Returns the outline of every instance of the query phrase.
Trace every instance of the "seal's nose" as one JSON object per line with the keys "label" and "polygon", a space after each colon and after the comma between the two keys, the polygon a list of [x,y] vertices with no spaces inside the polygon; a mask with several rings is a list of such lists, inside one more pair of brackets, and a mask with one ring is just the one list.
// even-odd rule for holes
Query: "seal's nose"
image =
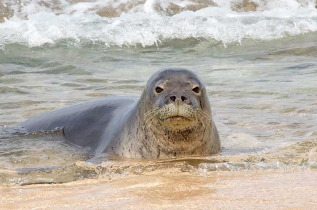
{"label": "seal's nose", "polygon": [[187,101],[187,97],[183,96],[178,97],[173,95],[174,96],[170,96],[170,100],[173,102],[186,102]]}

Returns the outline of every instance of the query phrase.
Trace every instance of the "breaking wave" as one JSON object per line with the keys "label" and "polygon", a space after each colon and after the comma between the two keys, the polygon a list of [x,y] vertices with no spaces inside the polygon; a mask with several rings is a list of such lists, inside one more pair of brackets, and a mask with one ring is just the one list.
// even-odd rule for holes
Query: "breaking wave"
{"label": "breaking wave", "polygon": [[305,0],[301,1],[291,0],[253,0],[249,1],[241,0],[222,1],[218,0],[210,1],[206,0],[176,1],[166,0],[162,1],[148,0],[122,0],[118,1],[110,0],[106,1],[98,0],[91,1],[71,0],[55,0],[45,1],[39,0],[17,1],[4,0],[0,5],[0,46],[4,47],[8,44],[18,43],[32,47],[62,43],[79,46],[87,44],[95,44],[109,47],[116,46],[158,46],[171,40],[185,40],[189,39],[202,40],[211,40],[225,44],[234,43],[240,43],[244,40],[273,40],[317,31],[317,11],[315,7],[315,0]]}

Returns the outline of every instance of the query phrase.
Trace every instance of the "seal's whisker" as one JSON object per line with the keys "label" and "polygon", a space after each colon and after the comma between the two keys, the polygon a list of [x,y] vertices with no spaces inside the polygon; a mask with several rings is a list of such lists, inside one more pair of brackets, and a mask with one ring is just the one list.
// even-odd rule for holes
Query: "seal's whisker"
{"label": "seal's whisker", "polygon": [[204,122],[202,120],[201,122],[202,124],[204,129],[203,130],[203,137],[202,137],[204,140],[206,132],[206,127]]}
{"label": "seal's whisker", "polygon": [[144,113],[144,118],[147,118],[149,115],[157,113],[158,115],[158,110],[156,109],[152,110],[150,110]]}
{"label": "seal's whisker", "polygon": [[[196,113],[201,115],[201,117],[202,117],[208,121],[210,121],[210,119],[207,114],[207,117],[206,114],[200,111],[199,111]],[[208,125],[211,129],[212,127],[211,123],[207,123],[207,127]],[[203,121],[200,122],[203,123]]]}
{"label": "seal's whisker", "polygon": [[149,111],[144,114],[144,117],[146,117],[151,114],[156,112],[152,110]]}
{"label": "seal's whisker", "polygon": [[202,115],[202,116],[209,120],[212,120],[212,117],[205,113],[200,110],[199,110],[196,112]]}
{"label": "seal's whisker", "polygon": [[206,117],[210,120],[212,120],[212,117],[209,115],[200,110],[198,110],[198,114],[199,113]]}
{"label": "seal's whisker", "polygon": [[149,113],[148,112],[147,116],[145,116],[144,120],[144,124],[148,124],[148,122],[152,120],[158,113],[156,112],[153,113],[153,112]]}
{"label": "seal's whisker", "polygon": [[148,124],[151,120],[152,121],[155,116],[153,115],[149,117],[148,117],[144,120],[144,124]]}

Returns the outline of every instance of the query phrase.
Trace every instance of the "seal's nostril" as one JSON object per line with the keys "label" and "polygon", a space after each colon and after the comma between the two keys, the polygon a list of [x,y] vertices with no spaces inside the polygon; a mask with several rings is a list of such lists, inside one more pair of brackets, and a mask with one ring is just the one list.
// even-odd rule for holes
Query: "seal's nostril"
{"label": "seal's nostril", "polygon": [[173,101],[177,100],[176,99],[176,96],[172,96],[169,98]]}
{"label": "seal's nostril", "polygon": [[183,102],[188,99],[184,96],[181,96],[181,99]]}

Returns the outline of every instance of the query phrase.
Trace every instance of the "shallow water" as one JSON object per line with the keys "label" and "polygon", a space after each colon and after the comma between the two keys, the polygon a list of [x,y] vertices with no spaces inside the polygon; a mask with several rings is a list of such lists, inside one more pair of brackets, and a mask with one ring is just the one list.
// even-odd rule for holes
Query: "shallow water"
{"label": "shallow water", "polygon": [[[284,183],[273,174],[282,171],[295,170],[290,177],[302,184],[300,178],[305,172],[311,186],[315,184],[317,124],[317,14],[314,1],[255,1],[251,4],[244,1],[230,1],[226,4],[221,1],[192,1],[192,5],[180,2],[162,1],[158,4],[153,1],[121,1],[117,3],[110,1],[45,1],[30,0],[24,2],[4,1],[0,2],[0,66],[0,186],[63,183],[90,178],[97,179],[134,179],[142,183],[144,176],[150,177],[147,185],[162,172],[175,171],[173,181],[185,178],[184,182],[192,183],[192,179],[184,177],[184,173],[200,179],[213,173],[227,171],[266,171],[268,180],[273,177],[276,182]],[[214,120],[218,128],[223,148],[222,154],[212,157],[191,157],[156,161],[152,160],[95,160],[85,152],[84,148],[75,147],[64,142],[59,131],[26,135],[23,130],[11,130],[11,126],[42,113],[76,103],[111,95],[139,96],[148,78],[159,69],[167,67],[183,67],[191,69],[198,74],[206,86],[212,108]],[[16,199],[20,198],[14,188],[8,188]],[[204,190],[197,194],[199,198],[204,198]],[[88,190],[99,185],[92,183]],[[279,170],[271,173],[268,169]],[[111,192],[105,190],[103,196]],[[300,201],[314,202],[309,199]],[[262,205],[254,203],[253,207]]]}

